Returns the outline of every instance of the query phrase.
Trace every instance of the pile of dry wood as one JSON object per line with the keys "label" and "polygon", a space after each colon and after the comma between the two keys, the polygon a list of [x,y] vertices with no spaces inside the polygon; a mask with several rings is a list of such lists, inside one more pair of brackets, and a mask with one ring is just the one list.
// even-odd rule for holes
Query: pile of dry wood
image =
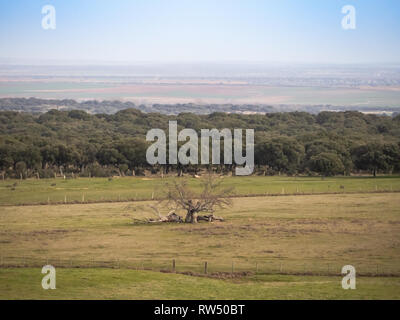
{"label": "pile of dry wood", "polygon": [[[140,222],[155,223],[163,223],[161,222],[170,223],[183,223],[184,219],[173,211],[169,212],[169,214],[165,216],[162,215],[159,210],[156,206],[150,206],[151,210],[152,208],[155,214],[156,214],[157,218],[152,218],[146,219]],[[198,221],[205,221],[209,222],[218,221],[223,221],[225,220],[221,217],[216,216],[212,214],[208,214],[210,215],[198,215],[197,218]]]}

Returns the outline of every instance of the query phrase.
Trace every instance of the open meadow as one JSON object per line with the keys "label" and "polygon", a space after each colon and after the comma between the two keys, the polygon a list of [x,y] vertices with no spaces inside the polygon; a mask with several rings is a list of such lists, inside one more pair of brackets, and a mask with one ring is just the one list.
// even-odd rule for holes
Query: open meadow
{"label": "open meadow", "polygon": [[[160,199],[165,195],[165,184],[171,181],[175,178],[139,177],[115,177],[113,178],[100,178],[54,179],[0,180],[0,205],[54,204],[73,203],[82,203],[117,201],[130,201]],[[375,178],[368,176],[346,177],[329,177],[323,178],[319,177],[255,176],[241,177],[224,177],[224,186],[234,187],[236,196],[244,196],[291,195],[337,193],[352,193],[400,191],[400,176],[379,176]],[[189,178],[189,186],[199,190],[201,183],[201,179]]]}
{"label": "open meadow", "polygon": [[25,268],[23,269],[0,269],[0,299],[128,299],[133,299],[137,300],[148,299],[178,300],[183,299],[225,299],[238,300],[252,299],[257,300],[272,299],[400,299],[399,289],[400,279],[392,277],[379,278],[375,277],[358,277],[356,290],[342,290],[341,285],[341,276],[303,276],[281,275],[253,275],[233,280],[229,280],[190,276],[178,274],[171,274],[123,269],[57,269],[57,290],[43,290],[40,284],[43,276],[40,268]]}
{"label": "open meadow", "polygon": [[[57,298],[196,299],[264,299],[268,298],[297,299],[400,299],[400,195],[394,191],[399,187],[399,178],[327,178],[247,177],[243,178],[226,178],[227,185],[235,182],[237,194],[257,193],[257,197],[235,197],[231,208],[221,210],[216,213],[226,218],[225,222],[191,224],[141,223],[136,219],[155,217],[148,201],[61,204],[57,205],[4,205],[0,207],[0,248],[1,258],[0,281],[0,298],[31,298],[38,299]],[[119,179],[33,180],[23,181],[12,191],[6,186],[10,181],[1,182],[1,204],[23,203],[40,203],[47,190],[50,197],[62,201],[64,192],[69,191],[69,198],[75,193],[77,200],[84,187],[86,199],[100,201],[100,195],[116,200],[115,195],[131,196],[137,192],[145,199],[153,192],[159,191],[160,179],[123,178]],[[41,289],[41,267],[48,263],[57,267],[57,289],[52,294]],[[346,291],[341,288],[341,267],[348,264],[353,265],[357,272],[357,290]],[[297,188],[310,192],[333,192],[326,194],[273,196],[261,196],[262,193],[279,194],[284,187],[285,193],[296,193]],[[359,187],[372,193],[356,193]],[[60,192],[58,186],[66,188]],[[378,192],[373,192],[377,185]]]}

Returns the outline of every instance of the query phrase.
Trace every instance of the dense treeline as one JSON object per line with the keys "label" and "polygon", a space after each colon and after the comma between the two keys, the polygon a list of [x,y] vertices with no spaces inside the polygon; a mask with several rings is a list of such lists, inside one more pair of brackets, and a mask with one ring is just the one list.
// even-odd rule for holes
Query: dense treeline
{"label": "dense treeline", "polygon": [[[188,112],[198,114],[209,114],[216,111],[221,112],[234,113],[253,112],[262,113],[278,111],[278,109],[268,105],[250,104],[198,104],[190,103],[168,104],[138,104],[128,101],[121,101],[115,100],[109,101],[87,100],[79,102],[72,99],[41,99],[33,98],[0,98],[0,111],[14,111],[34,113],[42,113],[54,109],[65,111],[76,110],[80,110],[95,114],[113,114],[119,111],[132,108],[148,113],[158,113],[171,115],[172,114],[176,115],[183,112]],[[390,111],[390,107],[385,109]],[[288,105],[284,108],[290,108]],[[316,107],[310,107],[312,110]]]}
{"label": "dense treeline", "polygon": [[383,108],[372,106],[368,106],[324,105],[303,105],[291,104],[279,105],[257,104],[242,104],[223,103],[215,104],[193,103],[162,104],[158,103],[152,104],[136,104],[130,101],[108,100],[86,100],[81,102],[71,99],[41,99],[32,97],[30,98],[0,98],[0,111],[13,111],[33,113],[43,113],[53,109],[64,111],[78,110],[85,111],[92,114],[112,114],[127,109],[137,109],[146,113],[159,113],[169,115],[177,115],[181,113],[191,113],[205,115],[215,112],[236,113],[240,114],[286,112],[302,111],[317,114],[323,111],[338,111],[355,110],[373,113],[373,112],[391,114],[395,116],[399,114],[399,108],[395,106],[391,107],[387,106]]}
{"label": "dense treeline", "polygon": [[[80,110],[64,111],[52,110],[44,114],[36,115],[8,111],[0,113],[0,171],[3,176],[20,178],[33,177],[45,178],[57,175],[76,176],[96,176],[133,175],[169,173],[196,172],[205,168],[201,166],[186,166],[182,167],[171,165],[151,167],[147,164],[145,154],[149,143],[145,141],[146,132],[153,128],[160,128],[168,132],[168,120],[177,120],[180,128],[192,128],[199,132],[205,128],[230,128],[255,129],[255,150],[256,174],[309,174],[332,175],[356,173],[391,173],[400,171],[400,116],[393,117],[362,114],[358,112],[324,112],[314,115],[305,112],[275,113],[260,115],[246,115],[219,113],[204,115],[185,113],[174,116],[163,115],[158,113],[144,113],[135,109],[128,109],[112,114],[100,114],[92,115]],[[214,166],[209,169],[227,173],[233,172],[230,166]]]}

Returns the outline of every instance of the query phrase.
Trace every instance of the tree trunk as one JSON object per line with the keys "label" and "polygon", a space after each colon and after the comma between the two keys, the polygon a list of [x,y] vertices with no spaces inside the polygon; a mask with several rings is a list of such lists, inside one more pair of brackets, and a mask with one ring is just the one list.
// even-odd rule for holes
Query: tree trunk
{"label": "tree trunk", "polygon": [[191,209],[187,211],[187,214],[185,218],[185,223],[198,223],[198,214],[195,210]]}
{"label": "tree trunk", "polygon": [[191,210],[188,210],[185,218],[185,223],[191,223],[193,218]]}

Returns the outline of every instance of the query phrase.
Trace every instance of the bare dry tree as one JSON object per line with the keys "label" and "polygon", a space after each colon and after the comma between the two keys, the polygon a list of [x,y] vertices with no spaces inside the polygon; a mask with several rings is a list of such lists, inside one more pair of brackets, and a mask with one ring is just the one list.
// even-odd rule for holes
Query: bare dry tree
{"label": "bare dry tree", "polygon": [[[203,179],[202,180],[202,191],[198,194],[188,185],[188,181],[179,179],[167,184],[166,193],[166,206],[174,210],[185,210],[186,212],[185,223],[196,223],[200,220],[212,222],[213,221],[223,221],[223,217],[218,217],[214,215],[215,210],[224,208],[232,205],[231,197],[233,194],[233,187],[222,187],[223,179],[210,175]],[[208,215],[198,215],[203,212],[204,213],[208,213]]]}

